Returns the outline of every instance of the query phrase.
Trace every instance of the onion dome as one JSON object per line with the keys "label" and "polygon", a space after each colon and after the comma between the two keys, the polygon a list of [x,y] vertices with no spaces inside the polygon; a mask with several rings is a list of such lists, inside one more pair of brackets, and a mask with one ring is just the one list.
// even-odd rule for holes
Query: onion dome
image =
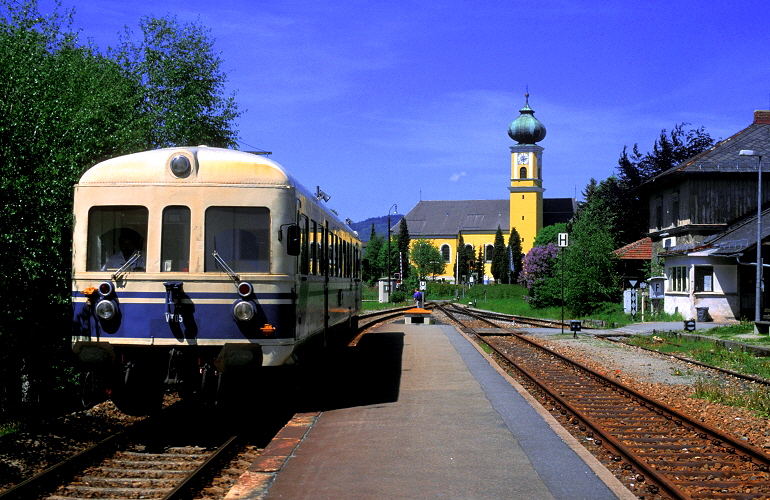
{"label": "onion dome", "polygon": [[538,119],[534,117],[534,111],[529,107],[528,102],[529,93],[524,94],[526,99],[525,105],[520,111],[520,116],[509,125],[508,131],[508,135],[519,144],[534,144],[542,140],[546,135],[546,130],[544,126]]}

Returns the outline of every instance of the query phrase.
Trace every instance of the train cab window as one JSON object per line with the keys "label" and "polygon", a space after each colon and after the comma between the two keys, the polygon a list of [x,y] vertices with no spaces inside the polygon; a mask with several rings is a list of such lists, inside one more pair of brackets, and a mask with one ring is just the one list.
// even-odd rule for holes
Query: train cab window
{"label": "train cab window", "polygon": [[88,238],[86,271],[115,271],[131,261],[127,270],[145,272],[146,240],[148,221],[148,211],[146,207],[138,206],[96,206],[89,209],[88,222]]}
{"label": "train cab window", "polygon": [[213,256],[215,251],[234,272],[245,273],[268,273],[270,269],[270,214],[268,209],[264,207],[209,207],[205,214],[205,251],[204,272],[226,272]]}
{"label": "train cab window", "polygon": [[161,252],[161,272],[189,272],[190,225],[190,208],[183,206],[169,206],[164,209],[162,223]]}

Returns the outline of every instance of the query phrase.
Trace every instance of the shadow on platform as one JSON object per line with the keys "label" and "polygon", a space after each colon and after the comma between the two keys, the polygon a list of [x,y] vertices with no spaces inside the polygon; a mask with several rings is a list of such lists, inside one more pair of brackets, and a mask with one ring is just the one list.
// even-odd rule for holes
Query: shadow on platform
{"label": "shadow on platform", "polygon": [[403,332],[389,332],[365,335],[356,346],[333,349],[331,354],[325,359],[305,368],[300,375],[303,382],[298,403],[302,412],[321,411],[393,402],[398,401],[401,377],[404,336]]}

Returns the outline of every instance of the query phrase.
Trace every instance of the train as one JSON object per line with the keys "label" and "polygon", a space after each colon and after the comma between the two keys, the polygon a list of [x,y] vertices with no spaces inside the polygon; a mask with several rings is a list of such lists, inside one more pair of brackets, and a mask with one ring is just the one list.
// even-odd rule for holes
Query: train
{"label": "train", "polygon": [[80,370],[84,404],[108,397],[126,414],[143,415],[158,411],[166,388],[173,385],[183,397],[214,405],[235,401],[245,387],[273,387],[280,367],[294,366],[323,353],[336,338],[357,328],[362,301],[361,267],[362,244],[356,232],[325,205],[329,197],[317,187],[315,193],[300,184],[287,170],[264,155],[229,149],[201,146],[158,149],[111,158],[87,169],[74,188],[74,220],[72,232],[72,348]]}

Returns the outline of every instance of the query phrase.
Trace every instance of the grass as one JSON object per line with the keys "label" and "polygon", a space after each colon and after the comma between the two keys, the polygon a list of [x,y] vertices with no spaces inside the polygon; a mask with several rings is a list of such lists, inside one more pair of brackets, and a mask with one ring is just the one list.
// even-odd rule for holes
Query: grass
{"label": "grass", "polygon": [[19,422],[11,421],[9,422],[5,422],[0,425],[0,437],[7,434],[11,434],[20,431],[21,425]]}
{"label": "grass", "polygon": [[[755,356],[748,351],[729,349],[711,339],[686,337],[673,333],[662,333],[657,335],[632,336],[629,340],[631,344],[648,348],[664,353],[673,354],[686,357],[714,366],[753,376],[770,379],[770,358]],[[744,407],[761,417],[770,417],[770,387],[759,385],[746,389],[738,389],[724,386],[717,382],[700,379],[696,382],[694,397],[737,407]],[[704,332],[715,338],[726,340],[734,339],[747,330],[746,325],[734,325],[715,328]],[[753,325],[749,324],[748,330],[753,331]],[[673,375],[683,375],[687,373],[675,373]]]}
{"label": "grass", "polygon": [[747,408],[758,416],[765,418],[770,418],[770,389],[766,386],[758,386],[747,389],[740,389],[726,387],[714,381],[710,381],[701,379],[696,382],[696,389],[694,397],[731,406]]}
{"label": "grass", "polygon": [[[562,319],[562,308],[557,306],[538,309],[532,308],[525,299],[527,291],[524,287],[517,285],[493,285],[487,286],[479,285],[462,290],[445,283],[435,283],[429,282],[426,296],[428,300],[451,300],[462,304],[475,303],[476,308],[507,314],[546,319]],[[593,320],[597,323],[591,327],[599,327],[603,325],[609,328],[614,328],[627,325],[635,322],[634,318],[623,312],[622,304],[606,303],[588,316],[576,317],[568,309],[564,310],[564,320],[580,319],[586,322]],[[376,310],[405,305],[411,303],[411,292],[408,301],[392,304],[378,302],[378,287],[364,287],[363,294],[363,310]],[[661,314],[654,316],[648,314],[644,317],[646,321],[682,321],[681,314],[671,315]],[[460,294],[459,298],[455,300],[455,294]],[[641,321],[641,315],[636,318]]]}

